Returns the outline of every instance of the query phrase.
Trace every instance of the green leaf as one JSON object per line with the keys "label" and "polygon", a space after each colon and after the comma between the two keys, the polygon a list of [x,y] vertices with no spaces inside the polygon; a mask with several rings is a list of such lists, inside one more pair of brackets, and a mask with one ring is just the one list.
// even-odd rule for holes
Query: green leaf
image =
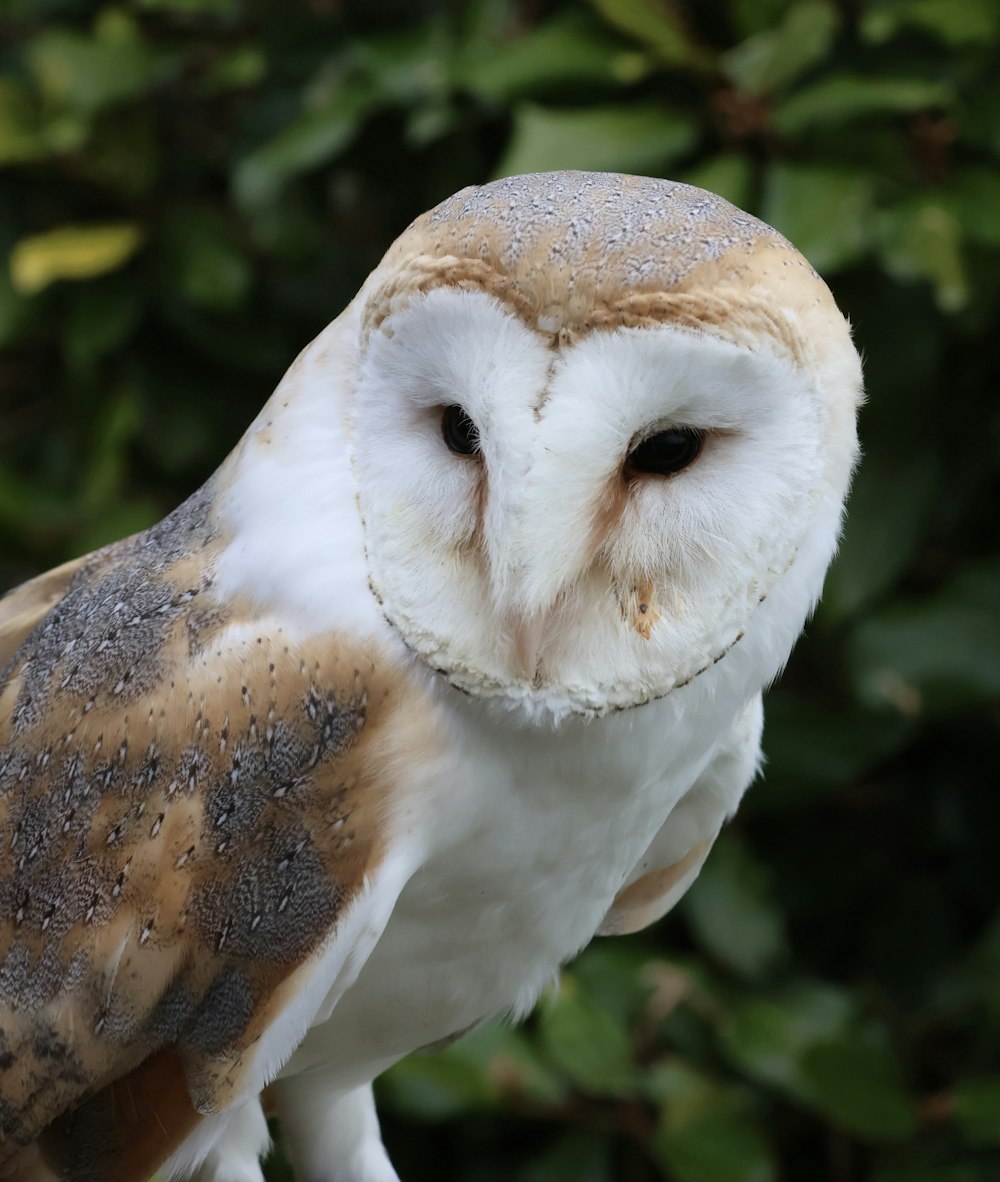
{"label": "green leaf", "polygon": [[953,1117],[965,1140],[973,1145],[1000,1145],[1000,1075],[966,1079],[952,1089]]}
{"label": "green leaf", "polygon": [[237,15],[239,11],[239,0],[133,0],[134,4],[141,9],[153,11],[164,11],[186,16],[205,16],[228,17]]}
{"label": "green leaf", "polygon": [[721,64],[724,71],[743,92],[756,95],[770,94],[783,88],[829,55],[839,24],[839,18],[834,5],[826,0],[801,0],[789,8],[784,18],[779,24],[755,34],[723,55]]}
{"label": "green leaf", "polygon": [[612,1182],[615,1176],[611,1168],[609,1140],[598,1131],[571,1131],[558,1138],[554,1144],[517,1174],[516,1182]]}
{"label": "green leaf", "polygon": [[843,167],[818,165],[776,164],[766,174],[762,216],[789,239],[821,273],[827,273],[844,267],[858,260],[868,248],[868,229],[873,201],[873,183],[870,174]]}
{"label": "green leaf", "polygon": [[723,153],[704,162],[687,171],[679,178],[687,183],[716,193],[740,208],[746,208],[751,205],[754,176],[753,164],[746,156],[735,153]]}
{"label": "green leaf", "polygon": [[234,48],[223,53],[213,60],[198,81],[197,90],[199,94],[207,97],[235,90],[251,89],[261,83],[267,74],[268,62],[264,49],[260,45],[246,44]]}
{"label": "green leaf", "polygon": [[730,17],[739,36],[743,38],[778,25],[789,9],[796,0],[730,0]]}
{"label": "green leaf", "polygon": [[903,1085],[897,1061],[888,1048],[860,1034],[850,1037],[842,1035],[809,1048],[801,1058],[802,1077],[816,1105],[837,1125],[865,1140],[897,1142],[913,1136],[919,1124],[916,1109]]}
{"label": "green leaf", "polygon": [[902,280],[921,278],[932,282],[938,306],[945,312],[957,312],[967,305],[970,295],[961,248],[962,226],[955,214],[940,200],[918,198],[883,214],[878,223],[881,256],[889,273]]}
{"label": "green leaf", "polygon": [[870,1182],[989,1182],[987,1178],[972,1164],[950,1164],[941,1160],[941,1154],[920,1154],[920,1160],[912,1160],[915,1156],[912,1151],[906,1155],[911,1159],[902,1164],[895,1164],[876,1170]]}
{"label": "green leaf", "polygon": [[614,1018],[580,990],[571,976],[564,973],[560,988],[543,998],[539,1016],[540,1045],[548,1060],[562,1071],[573,1084],[583,1090],[597,1094],[628,1095],[635,1089],[635,1075],[628,1033]]}
{"label": "green leaf", "polygon": [[755,814],[783,815],[805,814],[815,807],[817,799],[829,799],[832,794],[849,786],[866,771],[892,755],[913,735],[911,720],[903,717],[888,718],[883,714],[841,704],[835,714],[824,701],[815,702],[780,687],[768,695],[764,741],[766,771],[763,780],[743,806]]}
{"label": "green leaf", "polygon": [[918,29],[952,48],[995,43],[1000,36],[1000,9],[994,4],[980,0],[889,0],[889,2],[870,6],[863,11],[860,23],[861,35],[872,44],[879,44],[893,37],[906,28]]}
{"label": "green leaf", "polygon": [[912,557],[927,529],[929,516],[941,492],[941,463],[931,448],[904,450],[896,444],[869,453],[858,473],[853,486],[844,536],[824,586],[820,617],[824,623],[842,621],[891,588]]}
{"label": "green leaf", "polygon": [[406,1112],[409,1117],[432,1122],[445,1120],[474,1111],[488,1111],[497,1107],[499,1100],[498,1093],[474,1063],[453,1056],[426,1054],[413,1054],[402,1060],[381,1078],[379,1089],[380,1095],[385,1095],[392,1107]]}
{"label": "green leaf", "polygon": [[692,40],[678,15],[678,9],[662,0],[591,0],[592,5],[610,24],[644,44],[666,63],[673,66],[693,70],[704,70],[712,65],[713,55]]}
{"label": "green leaf", "polygon": [[30,320],[30,301],[14,288],[8,268],[0,268],[0,348],[8,346],[16,341]]}
{"label": "green leaf", "polygon": [[720,962],[742,977],[754,981],[762,979],[786,953],[786,942],[782,915],[773,898],[766,869],[730,831],[718,840],[699,877],[680,905],[699,944]]}
{"label": "green leaf", "polygon": [[412,1055],[395,1066],[384,1076],[380,1086],[390,1097],[393,1105],[420,1119],[441,1120],[467,1112],[495,1109],[503,1100],[513,1098],[541,1104],[555,1105],[565,1101],[566,1088],[554,1072],[545,1065],[524,1033],[494,1020],[461,1037],[442,1051]]}
{"label": "green leaf", "polygon": [[456,68],[455,81],[471,93],[494,102],[507,102],[517,97],[572,83],[613,84],[619,81],[620,60],[623,56],[608,39],[607,34],[581,11],[571,11],[499,45],[492,42],[468,47],[461,55]]}
{"label": "green leaf", "polygon": [[39,128],[37,115],[26,90],[13,79],[0,77],[0,166],[27,162],[45,155],[46,145]]}
{"label": "green leaf", "polygon": [[994,560],[967,567],[939,592],[924,599],[898,602],[860,625],[849,639],[848,661],[858,699],[873,706],[891,705],[903,714],[918,715],[922,710],[957,711],[973,704],[992,700],[1000,691],[1000,614],[996,611],[1000,586],[1000,563]]}
{"label": "green leaf", "polygon": [[813,128],[831,125],[842,125],[858,118],[873,115],[908,113],[935,107],[946,108],[952,106],[953,96],[948,87],[937,81],[915,78],[869,77],[853,74],[835,74],[797,92],[778,106],[773,117],[774,127],[784,135],[797,136]]}
{"label": "green leaf", "polygon": [[243,158],[235,165],[234,186],[237,199],[245,206],[256,206],[274,201],[292,178],[326,163],[334,158],[351,143],[359,129],[362,117],[371,104],[371,94],[366,90],[356,90],[342,95],[336,104],[303,114],[289,124],[272,139]]}
{"label": "green leaf", "polygon": [[10,258],[10,272],[15,291],[32,296],[59,279],[83,280],[118,269],[134,254],[142,241],[142,230],[133,223],[114,223],[102,225],[70,225],[21,239],[13,247]]}
{"label": "green leaf", "polygon": [[747,1118],[733,1113],[721,1111],[705,1113],[690,1122],[678,1123],[665,1122],[658,1130],[653,1139],[653,1148],[658,1160],[674,1182],[774,1182],[777,1176],[776,1164],[768,1140],[762,1129]]}
{"label": "green leaf", "polygon": [[967,166],[956,173],[950,180],[942,195],[944,205],[960,225],[965,239],[990,247],[1000,247],[1000,176],[995,169],[982,166]]}
{"label": "green leaf", "polygon": [[232,221],[208,206],[186,206],[178,204],[170,210],[160,230],[159,243],[160,269],[166,280],[189,303],[217,312],[232,312],[245,302],[253,281],[252,267],[244,252]]}
{"label": "green leaf", "polygon": [[742,1091],[719,1083],[707,1074],[678,1061],[655,1066],[649,1074],[654,1086],[652,1093],[662,1101],[661,1117],[652,1142],[654,1155],[673,1182],[771,1182],[776,1176],[776,1167],[770,1145],[763,1131],[752,1118],[747,1097]]}
{"label": "green leaf", "polygon": [[751,998],[739,1004],[726,1019],[719,1032],[720,1044],[728,1059],[750,1076],[800,1096],[809,1094],[800,1062],[810,1047],[836,1036],[847,1029],[852,1013],[852,1004],[848,994],[821,983],[803,983],[784,990],[772,997]]}
{"label": "green leaf", "polygon": [[688,119],[658,105],[633,103],[628,105],[557,110],[524,103],[516,108],[512,136],[497,172],[498,176],[561,169],[628,171],[660,170],[691,147],[695,137],[694,127]]}
{"label": "green leaf", "polygon": [[96,365],[99,360],[122,345],[135,329],[142,310],[142,303],[132,286],[115,277],[104,282],[89,284],[75,295],[61,341],[69,364],[76,370],[88,369]]}
{"label": "green leaf", "polygon": [[155,54],[143,39],[134,21],[121,10],[106,9],[97,17],[92,35],[61,28],[51,28],[40,33],[26,48],[27,61],[43,94],[50,103],[88,115],[142,93],[168,75],[174,69],[169,60]]}

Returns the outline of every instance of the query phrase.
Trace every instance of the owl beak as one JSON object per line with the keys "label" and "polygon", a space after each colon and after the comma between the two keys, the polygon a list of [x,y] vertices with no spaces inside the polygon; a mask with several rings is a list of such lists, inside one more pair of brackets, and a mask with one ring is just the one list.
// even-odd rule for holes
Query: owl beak
{"label": "owl beak", "polygon": [[554,607],[549,607],[515,619],[512,628],[515,656],[520,671],[526,680],[534,681],[537,675],[540,651],[553,615]]}

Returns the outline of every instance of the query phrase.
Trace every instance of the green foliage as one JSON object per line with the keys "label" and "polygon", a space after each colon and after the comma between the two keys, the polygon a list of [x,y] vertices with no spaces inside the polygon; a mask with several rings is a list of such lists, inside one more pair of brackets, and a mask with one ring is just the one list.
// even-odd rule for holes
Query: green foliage
{"label": "green foliage", "polygon": [[[522,1029],[491,1023],[440,1053],[408,1058],[379,1084],[387,1139],[407,1182],[609,1182],[613,1180],[979,1182],[1000,1177],[1000,877],[992,844],[1000,827],[996,730],[1000,677],[1000,564],[996,528],[1000,434],[995,395],[1000,307],[1000,6],[996,0],[504,0],[266,4],[263,0],[7,0],[0,13],[0,587],[153,521],[197,485],[233,444],[299,348],[341,309],[391,240],[413,216],[458,188],[513,170],[585,166],[670,175],[715,189],[774,223],[812,258],[855,325],[871,399],[862,416],[864,454],[842,547],[817,616],[768,706],[767,768],[679,911],[651,933],[589,948]],[[290,1176],[278,1154],[271,1178]]]}

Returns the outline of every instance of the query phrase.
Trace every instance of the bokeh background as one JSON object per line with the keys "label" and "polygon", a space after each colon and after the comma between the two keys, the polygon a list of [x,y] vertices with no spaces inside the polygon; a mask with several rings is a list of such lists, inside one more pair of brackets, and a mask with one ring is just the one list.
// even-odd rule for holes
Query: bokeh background
{"label": "bokeh background", "polygon": [[[438,1056],[413,1056],[379,1086],[387,1142],[407,1182],[774,1182],[996,1182],[1000,1177],[1000,557],[996,523],[1000,442],[1000,5],[997,0],[480,0],[467,3],[305,0],[1,0],[0,18],[0,588],[156,520],[202,481],[237,439],[296,352],[343,306],[388,244],[413,216],[462,186],[509,173],[570,166],[671,176],[711,188],[775,224],[813,260],[852,319],[867,368],[864,451],[844,540],[818,613],[768,705],[767,768],[679,911],[646,935],[592,945],[523,1028],[490,1025]],[[268,1168],[274,1182],[290,1177],[279,1148]]]}

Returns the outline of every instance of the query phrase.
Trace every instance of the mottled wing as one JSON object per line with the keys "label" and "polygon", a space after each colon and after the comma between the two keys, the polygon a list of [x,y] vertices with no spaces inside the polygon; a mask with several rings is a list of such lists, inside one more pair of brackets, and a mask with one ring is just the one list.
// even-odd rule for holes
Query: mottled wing
{"label": "mottled wing", "polygon": [[729,734],[719,744],[707,766],[673,811],[616,897],[597,934],[626,936],[661,919],[683,896],[696,879],[724,822],[735,812],[743,793],[752,781],[759,765],[763,712],[759,694],[746,705]]}
{"label": "mottled wing", "polygon": [[213,598],[212,565],[226,541],[213,530],[210,492],[202,492],[158,526],[14,593],[6,637],[25,633],[5,664],[0,693],[0,1173],[32,1145],[70,1178],[146,1178],[204,1113],[224,1109],[274,1070],[295,1044],[335,977],[360,914],[369,941],[395,900],[379,893],[379,817],[384,803],[370,746],[390,710],[389,693],[355,643],[315,637],[305,652],[287,640],[278,621],[255,619],[246,607]]}
{"label": "mottled wing", "polygon": [[64,596],[75,574],[89,559],[85,557],[67,563],[31,580],[0,598],[0,676],[22,644],[52,607]]}

